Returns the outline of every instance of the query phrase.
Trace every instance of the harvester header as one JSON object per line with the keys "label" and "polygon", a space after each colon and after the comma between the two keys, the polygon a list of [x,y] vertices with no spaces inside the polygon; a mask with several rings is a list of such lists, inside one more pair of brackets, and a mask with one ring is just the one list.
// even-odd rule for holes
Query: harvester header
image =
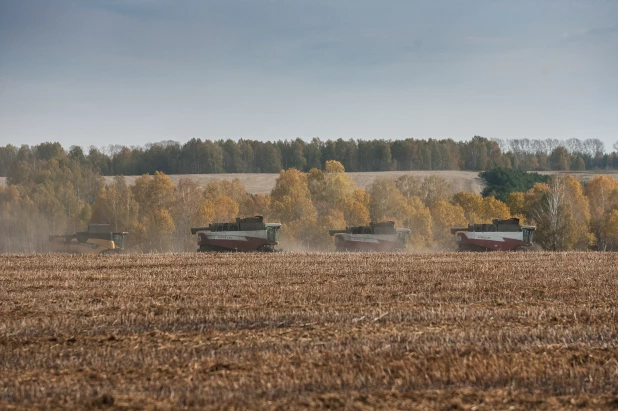
{"label": "harvester header", "polygon": [[83,254],[121,253],[124,249],[124,242],[127,232],[111,232],[111,224],[89,224],[87,231],[73,233],[62,235],[49,235],[50,251],[55,252]]}

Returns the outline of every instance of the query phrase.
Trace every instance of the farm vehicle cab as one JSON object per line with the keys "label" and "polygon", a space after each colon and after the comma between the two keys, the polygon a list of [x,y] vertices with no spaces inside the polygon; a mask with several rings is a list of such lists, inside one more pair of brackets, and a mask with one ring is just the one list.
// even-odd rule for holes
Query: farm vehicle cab
{"label": "farm vehicle cab", "polygon": [[371,222],[369,226],[360,226],[348,227],[344,230],[329,230],[329,234],[335,237],[335,245],[337,251],[398,251],[406,248],[410,230],[406,228],[395,228],[395,223],[392,221],[376,223]]}
{"label": "farm vehicle cab", "polygon": [[456,240],[459,251],[527,251],[532,245],[533,237],[533,233],[536,228],[535,226],[520,225],[518,217],[504,220],[494,219],[491,224],[470,224],[466,227],[451,227],[451,233],[456,235]]}
{"label": "farm vehicle cab", "polygon": [[197,243],[199,247],[198,252],[227,251],[250,252],[275,252],[275,246],[279,244],[279,231],[282,224],[276,223],[263,223],[263,216],[257,216],[245,218],[236,218],[236,222],[224,223],[213,223],[206,227],[191,228],[191,234],[199,233]]}
{"label": "farm vehicle cab", "polygon": [[124,242],[127,232],[112,232],[110,224],[88,224],[88,231],[62,235],[49,235],[50,249],[52,252],[77,254],[95,254],[118,253],[124,251]]}

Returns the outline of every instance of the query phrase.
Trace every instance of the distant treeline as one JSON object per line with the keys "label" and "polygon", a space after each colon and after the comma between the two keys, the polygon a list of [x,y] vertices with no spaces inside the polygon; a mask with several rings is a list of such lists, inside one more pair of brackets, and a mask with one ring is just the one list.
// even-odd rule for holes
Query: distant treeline
{"label": "distant treeline", "polygon": [[482,171],[498,167],[530,171],[612,169],[618,168],[618,152],[606,153],[603,143],[599,139],[541,140],[518,139],[510,140],[489,139],[476,136],[469,141],[404,139],[400,140],[321,140],[315,137],[310,143],[300,139],[269,142],[250,140],[209,140],[193,139],[184,144],[171,141],[149,144],[145,147],[110,146],[103,148],[91,147],[86,150],[78,146],[71,146],[68,151],[58,143],[44,143],[34,146],[23,145],[19,147],[8,145],[0,148],[0,176],[10,176],[15,173],[20,161],[30,162],[65,157],[91,167],[103,175],[140,175],[159,171],[168,174],[263,173],[273,173],[293,168],[306,172],[313,168],[324,169],[327,160],[337,160],[350,172],[429,170],[459,170]]}

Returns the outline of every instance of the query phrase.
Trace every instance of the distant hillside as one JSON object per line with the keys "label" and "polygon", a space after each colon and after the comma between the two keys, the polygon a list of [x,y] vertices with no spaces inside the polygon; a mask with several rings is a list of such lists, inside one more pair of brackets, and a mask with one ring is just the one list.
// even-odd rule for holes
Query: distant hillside
{"label": "distant hillside", "polygon": [[[377,178],[394,178],[404,175],[410,175],[421,177],[436,175],[444,178],[452,183],[454,192],[465,191],[480,193],[484,187],[483,181],[478,176],[478,172],[474,171],[392,171],[390,172],[352,172],[348,173],[360,188],[365,188]],[[175,183],[183,177],[189,178],[197,182],[201,187],[214,180],[232,180],[236,178],[246,187],[248,192],[255,194],[269,194],[274,187],[278,174],[254,173],[241,173],[237,174],[202,174],[170,175],[171,180]],[[618,171],[610,170],[602,171],[560,172],[552,171],[539,173],[544,174],[570,174],[587,181],[596,175],[603,174],[610,175],[618,179]],[[139,176],[126,176],[129,185]],[[6,185],[6,177],[0,177],[0,185]],[[105,180],[109,182],[114,178],[110,176],[105,176]]]}
{"label": "distant hillside", "polygon": [[[483,182],[478,176],[478,172],[462,171],[393,171],[391,172],[354,172],[348,173],[356,183],[359,188],[364,188],[371,184],[376,178],[394,178],[404,175],[412,175],[421,177],[436,175],[444,178],[453,183],[453,192],[466,191],[480,193],[483,188]],[[238,174],[199,174],[177,175],[170,175],[171,180],[176,184],[180,178],[189,178],[195,181],[201,186],[206,186],[210,181],[217,180],[231,180],[238,178],[242,184],[246,187],[247,191],[254,194],[269,194],[274,187],[279,174],[253,173],[240,173]],[[131,185],[137,176],[126,176],[127,183]],[[114,177],[104,177],[108,181],[112,181]]]}

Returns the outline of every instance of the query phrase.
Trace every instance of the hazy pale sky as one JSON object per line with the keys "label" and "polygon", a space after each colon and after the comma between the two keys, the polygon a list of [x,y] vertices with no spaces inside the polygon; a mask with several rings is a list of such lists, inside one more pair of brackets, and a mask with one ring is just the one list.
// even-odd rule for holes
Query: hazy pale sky
{"label": "hazy pale sky", "polygon": [[264,140],[299,138],[443,138],[468,139],[475,135],[502,138],[600,138],[608,149],[618,138],[618,0],[471,0],[451,1],[287,0],[0,0],[0,145],[59,141],[65,146],[141,145],[162,140],[186,141],[191,138],[248,138]]}

